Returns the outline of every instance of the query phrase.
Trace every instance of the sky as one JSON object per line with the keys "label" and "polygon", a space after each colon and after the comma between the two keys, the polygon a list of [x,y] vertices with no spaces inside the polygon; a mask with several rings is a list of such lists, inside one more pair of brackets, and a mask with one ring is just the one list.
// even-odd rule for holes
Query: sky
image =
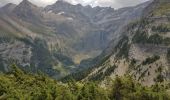
{"label": "sky", "polygon": [[[120,8],[130,6],[134,6],[143,2],[147,1],[149,0],[64,0],[73,4],[77,4],[79,3],[83,5],[87,5],[98,6],[106,6],[104,7],[108,6],[106,7]],[[56,2],[58,0],[28,0],[31,2],[39,6],[44,6],[52,4]],[[13,3],[18,4],[23,0],[0,0],[0,6],[3,6],[8,3]]]}

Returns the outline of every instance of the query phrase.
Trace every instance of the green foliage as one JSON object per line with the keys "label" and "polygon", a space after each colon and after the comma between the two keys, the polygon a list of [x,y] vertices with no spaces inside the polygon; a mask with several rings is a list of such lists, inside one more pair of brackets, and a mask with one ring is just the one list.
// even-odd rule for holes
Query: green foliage
{"label": "green foliage", "polygon": [[87,70],[78,72],[77,73],[73,73],[61,79],[62,82],[67,83],[69,80],[74,78],[76,81],[80,81],[88,75],[93,69],[94,68],[88,68]]}
{"label": "green foliage", "polygon": [[170,38],[169,37],[163,38],[164,37],[159,35],[159,34],[156,34],[152,35],[148,38],[147,43],[155,44],[159,45],[157,44],[162,44],[169,45],[170,43]]}
{"label": "green foliage", "polygon": [[170,49],[168,49],[167,54],[167,59],[169,63],[170,61]]}
{"label": "green foliage", "polygon": [[154,34],[150,36],[147,35],[147,33],[138,31],[134,36],[132,40],[134,43],[139,43],[146,44],[144,43],[155,44],[157,45],[162,44],[169,45],[170,43],[170,38],[169,37],[165,37],[165,38],[162,36],[158,34]]}
{"label": "green foliage", "polygon": [[1,100],[1,98],[9,100],[33,100],[80,100],[80,98],[82,98],[81,100],[104,100],[108,100],[108,97],[105,90],[101,88],[96,84],[92,83],[81,84],[77,83],[73,80],[67,83],[68,84],[63,84],[55,81],[55,80],[48,77],[42,74],[36,75],[28,74],[24,72],[16,66],[14,64],[12,67],[12,71],[6,74],[0,74],[0,100]]}
{"label": "green foliage", "polygon": [[158,26],[154,26],[152,27],[152,31],[157,32],[169,32],[170,31],[170,27],[166,25],[160,25]]}
{"label": "green foliage", "polygon": [[0,37],[0,43],[7,43],[12,41],[14,40],[10,37]]}
{"label": "green foliage", "polygon": [[17,37],[16,39],[20,41],[25,43],[25,44],[33,46],[34,44],[32,39],[30,38],[23,38]]}
{"label": "green foliage", "polygon": [[161,4],[157,5],[159,6],[155,8],[157,9],[154,9],[153,14],[155,16],[169,16],[170,8],[170,2],[167,0],[159,0],[162,2],[158,2]]}
{"label": "green foliage", "polygon": [[139,23],[140,23],[140,28],[144,29],[148,24],[150,24],[151,21],[145,18],[142,18]]}
{"label": "green foliage", "polygon": [[[119,77],[116,77],[116,78],[113,83],[112,90],[110,91],[112,91],[110,95],[111,99],[112,100],[170,100],[170,98],[166,92],[165,87],[162,86],[157,84],[152,86],[151,88],[149,87],[145,87],[135,82],[130,76],[127,76],[123,78]],[[157,88],[158,88],[156,92],[155,89]]]}
{"label": "green foliage", "polygon": [[78,96],[78,100],[108,100],[109,99],[106,93],[106,91],[103,91],[105,90],[99,87],[97,87],[99,86],[94,83],[86,83],[81,90],[79,95]]}
{"label": "green foliage", "polygon": [[124,100],[126,96],[128,97],[126,98],[130,98],[128,96],[131,96],[127,94],[129,94],[135,92],[135,84],[132,80],[131,78],[128,80],[124,80],[119,77],[116,77],[116,78],[113,85],[111,97],[112,98],[116,100]]}
{"label": "green foliage", "polygon": [[[116,65],[112,66],[111,66],[107,68],[104,72],[99,70],[98,72],[90,77],[89,80],[94,81],[99,81],[103,80],[107,77],[111,75],[117,67]],[[101,70],[102,70],[102,69],[101,68]]]}
{"label": "green foliage", "polygon": [[164,75],[162,74],[163,70],[163,66],[159,66],[157,70],[156,69],[157,75],[157,76],[154,80],[155,82],[159,82],[160,83],[164,81],[165,79]]}
{"label": "green foliage", "polygon": [[56,59],[57,59],[61,62],[67,66],[75,65],[72,59],[60,53],[54,53],[54,57],[56,57]]}
{"label": "green foliage", "polygon": [[116,47],[116,48],[118,52],[116,56],[118,58],[122,58],[120,57],[124,58],[128,58],[130,46],[128,37],[126,36],[124,36],[119,42],[117,46]]}
{"label": "green foliage", "polygon": [[162,74],[158,74],[156,78],[156,79],[153,80],[156,82],[163,82],[164,80],[164,76]]}
{"label": "green foliage", "polygon": [[68,83],[64,84],[48,77],[43,74],[34,75],[30,74],[24,72],[16,66],[14,65],[13,64],[12,71],[6,74],[0,74],[0,100],[170,100],[167,93],[166,94],[166,89],[169,89],[169,87],[162,86],[161,84],[157,84],[151,87],[152,88],[146,87],[145,87],[135,82],[130,76],[122,77],[118,77],[113,81],[113,85],[111,87],[101,88],[98,84],[94,82],[82,83],[77,82],[72,79]]}
{"label": "green foliage", "polygon": [[131,69],[135,69],[135,64],[136,66],[137,60],[135,59],[131,59],[130,62],[130,67]]}
{"label": "green foliage", "polygon": [[46,43],[46,42],[38,38],[37,37],[34,41],[34,44],[32,49],[33,55],[31,58],[31,64],[32,72],[38,72],[36,71],[40,70],[45,73],[49,75],[53,75],[54,73],[53,68],[52,70],[53,62],[52,64],[53,60],[50,52],[48,49],[48,47]]}
{"label": "green foliage", "polygon": [[142,65],[147,65],[152,63],[160,59],[160,56],[154,55],[155,56],[146,58],[146,60],[142,62]]}
{"label": "green foliage", "polygon": [[146,33],[145,32],[137,31],[132,40],[134,43],[146,43],[148,37]]}
{"label": "green foliage", "polygon": [[117,67],[118,66],[114,65],[113,66],[108,68],[105,72],[105,76],[109,76],[114,72]]}
{"label": "green foliage", "polygon": [[2,72],[6,72],[5,71],[4,61],[1,55],[0,56],[0,67],[1,65],[0,69],[0,73],[2,70]]}
{"label": "green foliage", "polygon": [[165,45],[169,45],[170,43],[170,38],[168,37],[164,38],[163,44],[164,43]]}
{"label": "green foliage", "polygon": [[162,44],[163,42],[163,37],[159,36],[161,35],[155,34],[153,35],[152,35],[148,38],[147,43],[156,44]]}
{"label": "green foliage", "polygon": [[[77,81],[81,81],[83,79],[88,75],[96,68],[102,66],[106,63],[107,63],[108,59],[110,56],[111,55],[105,56],[103,57],[104,56],[99,56],[94,59],[93,60],[93,64],[90,65],[94,67],[91,67],[85,70],[82,70],[76,73],[72,73],[72,74],[65,77],[60,80],[63,82],[67,82],[71,79],[73,78]],[[102,77],[102,73],[100,73],[101,75]],[[99,58],[101,59],[98,59]]]}

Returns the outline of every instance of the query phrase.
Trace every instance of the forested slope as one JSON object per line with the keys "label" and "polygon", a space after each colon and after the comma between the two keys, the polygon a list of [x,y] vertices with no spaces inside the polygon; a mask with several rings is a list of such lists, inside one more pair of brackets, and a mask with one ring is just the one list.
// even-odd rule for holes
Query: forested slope
{"label": "forested slope", "polygon": [[136,82],[129,76],[122,77],[118,77],[109,84],[104,88],[98,85],[97,83],[93,82],[82,83],[76,82],[73,80],[71,80],[67,83],[62,83],[48,77],[40,72],[38,73],[40,74],[34,75],[30,74],[23,71],[16,66],[12,64],[12,70],[8,73],[4,74],[0,73],[0,100],[53,100],[170,100],[170,96],[167,94],[169,94],[167,90],[170,89],[170,84],[158,84],[154,85],[151,87],[145,87]]}

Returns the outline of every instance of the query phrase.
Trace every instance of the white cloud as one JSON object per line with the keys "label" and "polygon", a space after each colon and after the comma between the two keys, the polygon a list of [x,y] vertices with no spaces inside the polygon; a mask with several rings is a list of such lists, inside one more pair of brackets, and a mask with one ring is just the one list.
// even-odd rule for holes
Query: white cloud
{"label": "white cloud", "polygon": [[[100,6],[110,6],[115,8],[119,8],[127,6],[133,6],[143,2],[147,1],[149,0],[64,0],[73,4],[77,4],[80,3],[84,5]],[[52,4],[56,2],[58,0],[28,0],[31,2],[35,4],[40,6],[44,6]],[[13,3],[17,4],[23,0],[0,0],[0,6],[3,5],[7,4],[8,3]]]}
{"label": "white cloud", "polygon": [[56,2],[56,0],[28,0],[34,3],[35,4],[42,6],[44,6],[52,4]]}

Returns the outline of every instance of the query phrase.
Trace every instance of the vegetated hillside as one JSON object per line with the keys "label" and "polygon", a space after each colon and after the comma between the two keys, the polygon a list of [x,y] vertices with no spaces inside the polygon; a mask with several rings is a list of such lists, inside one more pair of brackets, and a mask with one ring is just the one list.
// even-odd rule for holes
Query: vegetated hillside
{"label": "vegetated hillside", "polygon": [[[162,82],[166,82],[165,83],[170,81],[170,71],[169,58],[170,48],[169,50],[170,42],[170,4],[169,0],[163,0],[165,1],[160,0],[156,0],[148,6],[143,12],[144,16],[141,20],[133,22],[125,27],[125,30],[121,33],[125,35],[120,36],[120,41],[115,42],[115,40],[113,40],[105,51],[98,57],[92,60],[92,61],[86,64],[89,65],[93,66],[86,71],[85,71],[75,74],[73,74],[65,78],[64,80],[66,80],[70,77],[74,77],[75,79],[83,81],[92,80],[100,81],[102,85],[108,84],[107,77],[113,78],[113,79],[117,76],[115,75],[122,76],[123,76],[127,74],[131,76],[138,81],[144,85],[150,86],[156,83]],[[114,44],[117,43],[116,45]]]}
{"label": "vegetated hillside", "polygon": [[93,57],[99,54],[106,45],[114,38],[116,39],[117,36],[122,27],[132,20],[134,20],[140,17],[142,11],[149,2],[133,7],[124,8],[117,10],[107,7],[97,7],[93,8],[89,6],[73,5],[63,1],[58,1],[54,4],[48,6],[44,8],[39,7],[33,4],[27,0],[23,0],[19,5],[12,4],[8,4],[0,9],[0,58],[0,62],[2,66],[0,70],[6,72],[10,70],[9,64],[14,62],[23,69],[33,72],[37,72],[39,70],[50,75],[55,78],[59,78],[64,76],[75,71],[76,65],[80,63],[82,59]]}
{"label": "vegetated hillside", "polygon": [[70,80],[68,83],[64,84],[48,77],[45,75],[41,73],[34,75],[27,73],[23,71],[16,66],[12,64],[12,70],[9,72],[5,74],[0,74],[0,99],[3,100],[21,100],[19,99],[26,100],[77,100],[123,100],[128,98],[128,100],[138,99],[139,100],[170,100],[168,92],[168,89],[170,89],[170,86],[167,84],[158,84],[151,87],[145,87],[135,82],[132,78],[128,76],[124,77],[118,77],[107,87],[103,88],[93,82],[84,83],[80,83],[73,81],[75,80]]}

